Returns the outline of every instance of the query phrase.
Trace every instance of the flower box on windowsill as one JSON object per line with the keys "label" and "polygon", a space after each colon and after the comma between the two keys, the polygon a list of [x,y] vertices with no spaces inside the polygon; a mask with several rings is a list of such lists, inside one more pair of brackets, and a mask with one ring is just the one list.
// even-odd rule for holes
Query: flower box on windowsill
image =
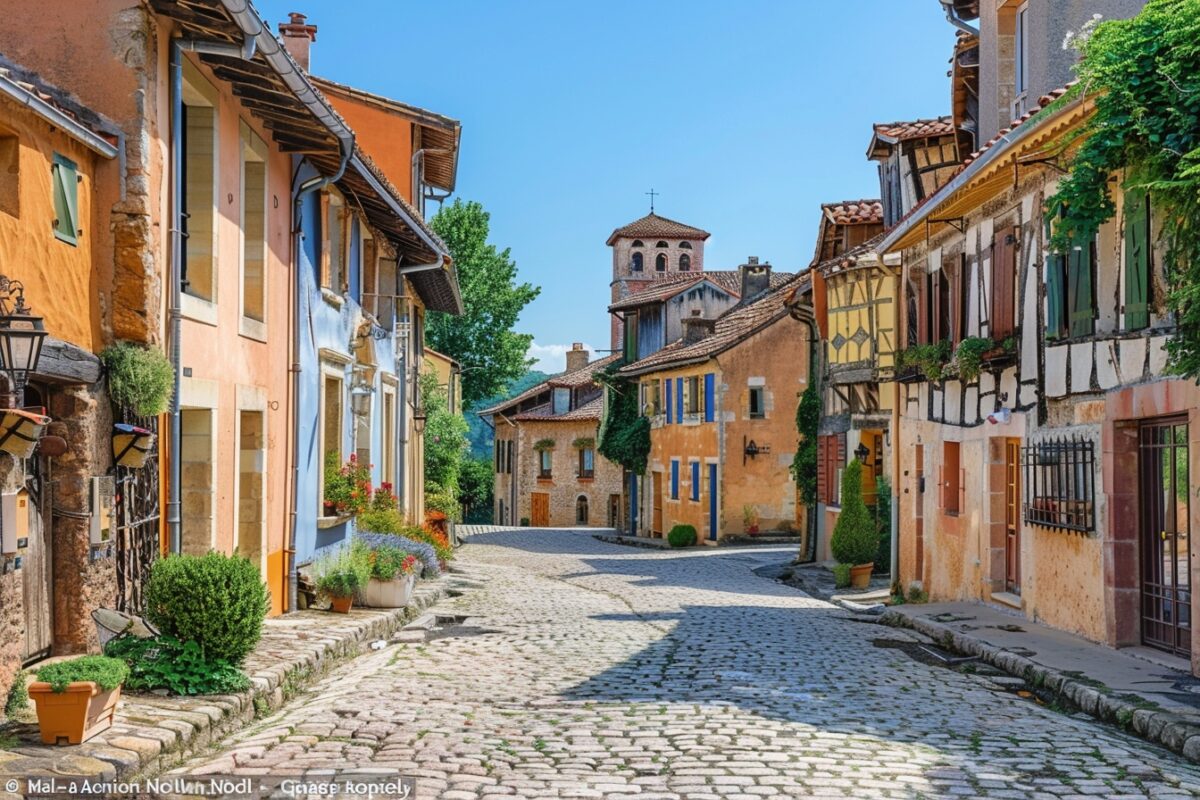
{"label": "flower box on windowsill", "polygon": [[993,367],[1008,365],[1016,362],[1016,350],[1008,350],[1003,347],[996,347],[981,354],[980,361]]}

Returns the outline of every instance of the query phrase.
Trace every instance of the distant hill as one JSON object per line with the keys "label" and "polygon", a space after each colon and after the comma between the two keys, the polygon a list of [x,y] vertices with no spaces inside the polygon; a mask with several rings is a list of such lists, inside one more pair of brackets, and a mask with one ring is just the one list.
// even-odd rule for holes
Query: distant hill
{"label": "distant hill", "polygon": [[488,408],[517,395],[547,379],[551,375],[533,369],[511,384],[508,392],[484,399],[473,405],[465,414],[469,427],[468,437],[472,457],[491,459],[493,451],[493,432],[489,425],[475,413],[480,409]]}

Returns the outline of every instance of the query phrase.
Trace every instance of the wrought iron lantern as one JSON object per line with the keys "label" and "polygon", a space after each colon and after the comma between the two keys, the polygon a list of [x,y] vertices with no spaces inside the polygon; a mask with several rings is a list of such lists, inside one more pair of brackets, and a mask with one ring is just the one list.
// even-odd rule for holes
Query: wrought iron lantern
{"label": "wrought iron lantern", "polygon": [[350,392],[351,408],[354,414],[361,417],[365,417],[370,413],[372,398],[375,391],[373,387],[366,383],[364,379],[360,378],[358,383],[353,386]]}
{"label": "wrought iron lantern", "polygon": [[29,375],[37,370],[43,343],[47,334],[42,317],[33,315],[25,304],[23,284],[17,280],[11,280],[6,276],[0,275],[0,368],[9,378],[12,394],[21,399]]}
{"label": "wrought iron lantern", "polygon": [[865,444],[860,442],[854,452],[857,459],[860,463],[865,464],[870,454],[870,451]]}

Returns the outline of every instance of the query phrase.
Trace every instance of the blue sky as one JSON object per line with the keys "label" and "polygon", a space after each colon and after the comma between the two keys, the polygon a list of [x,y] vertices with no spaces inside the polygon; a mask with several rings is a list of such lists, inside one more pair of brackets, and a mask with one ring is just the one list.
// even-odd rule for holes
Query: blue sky
{"label": "blue sky", "polygon": [[949,112],[948,60],[955,34],[935,0],[869,0],[855,3],[770,0],[608,0],[586,3],[575,0],[443,0],[433,3],[357,0],[352,2],[260,0],[255,4],[272,25],[301,10],[319,29],[312,56],[313,73],[456,117],[464,126],[456,197],[481,201],[491,213],[493,243],[511,248],[523,279],[542,286],[542,295],[523,313],[519,329],[534,335],[542,370],[562,369],[561,349],[575,340],[606,349],[611,253],[604,243],[611,230],[647,213],[650,187],[659,192],[657,212],[712,232],[706,251],[707,269],[729,269],[755,254],[780,269],[797,270],[810,261],[820,202],[879,195],[875,164],[864,159],[872,122],[933,116]]}

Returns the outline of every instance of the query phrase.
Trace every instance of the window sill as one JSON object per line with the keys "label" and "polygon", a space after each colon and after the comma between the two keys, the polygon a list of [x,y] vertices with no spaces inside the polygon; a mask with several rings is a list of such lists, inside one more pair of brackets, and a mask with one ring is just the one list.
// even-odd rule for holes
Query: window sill
{"label": "window sill", "polygon": [[192,321],[212,326],[217,326],[217,304],[213,301],[206,300],[184,292],[181,296],[180,310],[183,317]]}
{"label": "window sill", "polygon": [[345,524],[355,517],[352,514],[350,515],[323,516],[317,517],[317,528],[321,530],[337,527]]}
{"label": "window sill", "polygon": [[553,484],[553,478],[549,476],[538,476],[536,480],[538,484]]}
{"label": "window sill", "polygon": [[326,287],[321,287],[321,293],[322,299],[331,306],[340,310],[344,305],[346,301],[344,297],[333,290]]}
{"label": "window sill", "polygon": [[267,343],[267,327],[265,322],[261,322],[248,317],[242,316],[239,322],[239,335],[263,343]]}
{"label": "window sill", "polygon": [[580,483],[593,483],[595,479],[594,480],[594,476],[577,476],[577,481]]}

